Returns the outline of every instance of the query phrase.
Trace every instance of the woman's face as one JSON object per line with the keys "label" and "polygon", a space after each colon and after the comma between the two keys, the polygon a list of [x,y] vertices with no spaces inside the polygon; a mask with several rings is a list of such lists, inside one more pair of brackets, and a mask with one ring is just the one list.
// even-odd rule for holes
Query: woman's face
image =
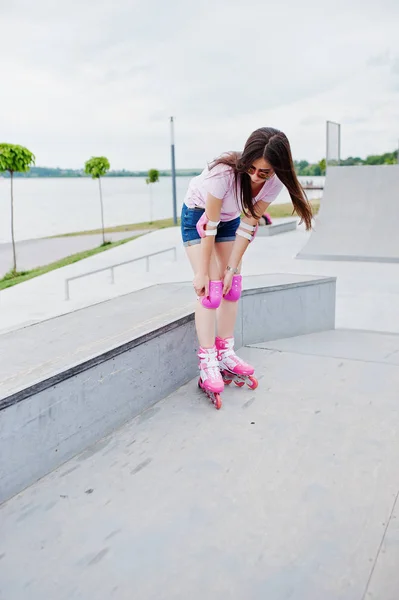
{"label": "woman's face", "polygon": [[260,158],[255,160],[252,164],[247,170],[251,180],[255,184],[265,183],[263,181],[270,179],[274,175],[274,171],[269,162],[263,158]]}

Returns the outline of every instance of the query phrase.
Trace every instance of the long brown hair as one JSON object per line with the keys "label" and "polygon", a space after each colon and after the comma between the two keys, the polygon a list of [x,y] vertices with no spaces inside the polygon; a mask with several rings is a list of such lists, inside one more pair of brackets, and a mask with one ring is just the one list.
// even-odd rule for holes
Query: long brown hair
{"label": "long brown hair", "polygon": [[240,182],[241,194],[241,202],[245,215],[259,218],[254,209],[252,197],[251,180],[247,171],[257,159],[263,158],[269,162],[278,178],[288,190],[295,211],[305,224],[307,230],[312,228],[312,208],[300,183],[297,178],[292,157],[289,141],[284,133],[276,129],[268,127],[263,127],[254,131],[248,139],[242,153],[232,152],[221,156],[211,164],[210,169],[221,163],[234,169],[236,192]]}

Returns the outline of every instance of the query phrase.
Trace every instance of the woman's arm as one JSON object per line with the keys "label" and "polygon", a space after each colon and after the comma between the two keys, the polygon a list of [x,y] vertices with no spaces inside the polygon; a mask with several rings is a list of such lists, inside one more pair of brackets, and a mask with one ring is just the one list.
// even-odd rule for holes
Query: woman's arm
{"label": "woman's arm", "polygon": [[[215,235],[207,235],[201,239],[201,250],[200,273],[208,275],[211,256],[214,248],[215,240]],[[220,221],[220,216],[222,204],[222,200],[215,197],[208,193],[205,208],[205,213],[209,221],[218,222]],[[206,231],[217,231],[217,226],[206,225]]]}
{"label": "woman's arm", "polygon": [[[229,260],[228,265],[233,270],[237,269],[250,242],[250,240],[237,234]],[[254,206],[255,213],[257,214],[257,218],[249,217],[244,216],[241,220],[241,224],[244,224],[252,226],[256,226],[259,220],[265,212],[270,204],[259,200]],[[239,227],[244,233],[248,233],[246,229]]]}

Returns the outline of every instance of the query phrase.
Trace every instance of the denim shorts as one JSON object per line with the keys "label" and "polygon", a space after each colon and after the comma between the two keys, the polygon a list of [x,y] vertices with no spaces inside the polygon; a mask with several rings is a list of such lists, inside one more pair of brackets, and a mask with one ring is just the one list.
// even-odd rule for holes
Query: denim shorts
{"label": "denim shorts", "polygon": [[[181,233],[184,246],[189,246],[197,244],[201,242],[201,238],[197,231],[196,226],[197,223],[205,211],[205,209],[199,208],[189,208],[183,203],[181,215]],[[238,229],[240,222],[240,216],[230,221],[221,221],[218,226],[215,238],[215,243],[222,242],[234,241],[236,237],[236,230]]]}

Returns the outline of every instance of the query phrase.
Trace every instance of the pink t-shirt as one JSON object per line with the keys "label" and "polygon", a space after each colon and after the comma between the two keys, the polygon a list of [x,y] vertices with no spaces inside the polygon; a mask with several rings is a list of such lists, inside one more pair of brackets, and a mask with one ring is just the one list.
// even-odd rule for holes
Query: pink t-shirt
{"label": "pink t-shirt", "polygon": [[[205,208],[206,201],[208,193],[217,198],[222,200],[222,204],[220,221],[228,221],[240,216],[242,209],[240,194],[240,183],[238,182],[237,195],[233,168],[226,165],[220,164],[211,169],[205,168],[201,174],[191,179],[184,201],[187,207],[192,208],[196,207]],[[284,186],[274,173],[270,179],[266,181],[257,196],[253,198],[253,204],[259,201],[263,201],[267,203],[272,203],[276,198]]]}

